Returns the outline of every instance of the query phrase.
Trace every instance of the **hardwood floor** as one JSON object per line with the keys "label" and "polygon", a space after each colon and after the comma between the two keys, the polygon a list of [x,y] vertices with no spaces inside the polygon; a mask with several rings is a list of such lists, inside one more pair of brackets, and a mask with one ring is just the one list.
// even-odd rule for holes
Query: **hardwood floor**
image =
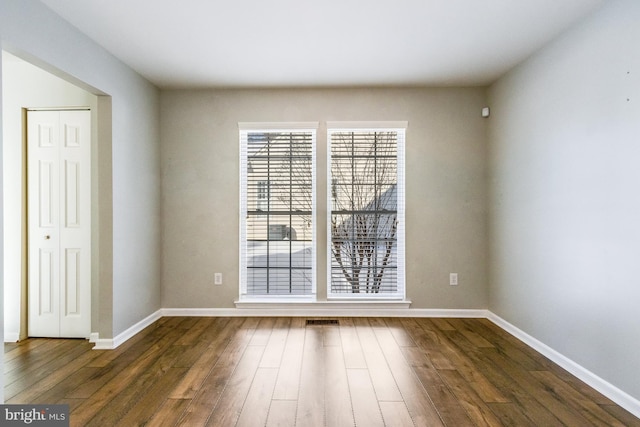
{"label": "hardwood floor", "polygon": [[5,403],[69,403],[72,426],[299,426],[304,427],[327,426],[640,426],[638,419],[485,319],[361,318],[339,318],[339,325],[306,325],[306,318],[163,318],[116,349],[108,351],[91,350],[92,344],[82,340],[29,339],[15,344],[5,344]]}

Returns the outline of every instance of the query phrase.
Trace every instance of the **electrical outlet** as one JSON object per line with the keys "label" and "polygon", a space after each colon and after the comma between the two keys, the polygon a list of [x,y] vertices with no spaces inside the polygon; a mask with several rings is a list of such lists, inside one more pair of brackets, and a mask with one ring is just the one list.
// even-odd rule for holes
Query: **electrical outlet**
{"label": "electrical outlet", "polygon": [[217,285],[222,285],[222,273],[214,273],[214,284]]}
{"label": "electrical outlet", "polygon": [[450,273],[450,283],[448,283],[452,286],[457,286],[458,284],[458,274],[456,273]]}

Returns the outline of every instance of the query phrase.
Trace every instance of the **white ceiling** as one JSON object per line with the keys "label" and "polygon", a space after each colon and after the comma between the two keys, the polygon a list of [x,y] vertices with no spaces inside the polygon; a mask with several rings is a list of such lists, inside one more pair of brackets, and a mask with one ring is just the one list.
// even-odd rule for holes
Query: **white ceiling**
{"label": "white ceiling", "polygon": [[488,85],[605,1],[602,0],[220,0],[40,0],[160,88],[213,87],[292,87],[422,85]]}

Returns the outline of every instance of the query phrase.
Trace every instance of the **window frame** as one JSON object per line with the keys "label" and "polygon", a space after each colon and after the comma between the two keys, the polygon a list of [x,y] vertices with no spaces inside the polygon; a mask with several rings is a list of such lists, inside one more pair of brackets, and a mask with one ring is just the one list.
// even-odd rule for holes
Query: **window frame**
{"label": "window frame", "polygon": [[[318,122],[238,122],[240,145],[240,229],[239,302],[269,302],[292,301],[312,302],[316,301],[317,289],[317,264],[316,203],[317,195],[316,164],[317,136]],[[248,179],[248,137],[249,133],[311,133],[311,181],[312,185],[311,194],[311,223],[310,227],[311,235],[311,268],[310,272],[311,288],[309,292],[304,294],[252,294],[248,292],[248,259],[247,249],[248,189],[247,185]],[[266,186],[267,193],[271,192],[271,183],[267,181]],[[265,220],[269,212],[267,211],[264,216],[260,215],[258,219]],[[256,193],[256,203],[259,197]],[[271,203],[268,198],[266,204]]]}
{"label": "window frame", "polygon": [[[327,158],[327,178],[326,182],[327,192],[327,242],[326,246],[327,294],[327,300],[348,300],[352,301],[365,300],[382,300],[389,301],[406,300],[405,229],[405,205],[406,201],[405,170],[406,130],[409,122],[403,121],[383,122],[327,122],[326,154]],[[398,283],[396,292],[363,293],[334,292],[332,278],[333,263],[332,232],[333,198],[336,193],[336,179],[332,175],[332,134],[341,132],[396,132],[397,142],[397,158],[396,162],[397,176],[396,188],[397,194],[397,212],[396,216],[397,226],[396,234],[397,268],[396,278]]]}

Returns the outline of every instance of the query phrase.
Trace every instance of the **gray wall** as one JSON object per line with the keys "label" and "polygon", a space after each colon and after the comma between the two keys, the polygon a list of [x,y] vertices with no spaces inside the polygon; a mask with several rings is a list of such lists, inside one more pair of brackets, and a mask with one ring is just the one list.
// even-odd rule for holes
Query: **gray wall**
{"label": "gray wall", "polygon": [[102,339],[116,335],[160,308],[160,218],[158,120],[159,93],[156,88],[36,0],[0,0],[0,47],[98,95],[108,95],[99,97],[100,123],[98,174],[99,199],[95,211],[99,214],[100,296],[99,331]]}
{"label": "gray wall", "polygon": [[612,2],[505,76],[490,88],[489,97],[492,113],[489,129],[490,153],[490,310],[572,360],[636,398],[640,399],[640,318],[637,311],[640,298],[640,57],[640,1],[627,0]]}
{"label": "gray wall", "polygon": [[[182,308],[231,307],[238,297],[239,263],[239,153],[238,122],[319,121],[317,159],[318,297],[326,299],[326,121],[354,120],[408,120],[406,151],[406,213],[407,295],[415,308],[483,309],[487,307],[486,261],[485,122],[480,113],[486,96],[484,88],[463,88],[459,89],[385,89],[161,91],[162,220],[163,224],[162,261],[163,307]],[[450,271],[459,273],[460,286],[452,287],[448,285]],[[224,286],[213,286],[214,272],[223,272]]]}

